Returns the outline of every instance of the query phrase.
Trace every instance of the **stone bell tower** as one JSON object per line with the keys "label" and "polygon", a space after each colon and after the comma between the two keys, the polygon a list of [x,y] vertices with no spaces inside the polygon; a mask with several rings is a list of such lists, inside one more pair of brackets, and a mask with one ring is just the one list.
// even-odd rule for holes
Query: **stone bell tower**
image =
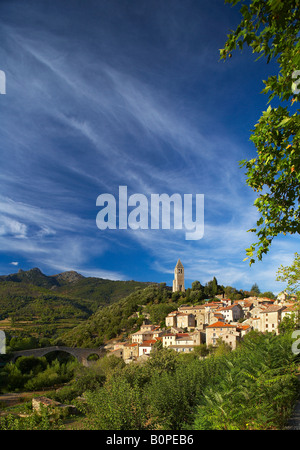
{"label": "stone bell tower", "polygon": [[179,258],[178,261],[175,267],[174,272],[173,288],[173,292],[175,292],[180,291],[185,292],[184,281],[184,268]]}

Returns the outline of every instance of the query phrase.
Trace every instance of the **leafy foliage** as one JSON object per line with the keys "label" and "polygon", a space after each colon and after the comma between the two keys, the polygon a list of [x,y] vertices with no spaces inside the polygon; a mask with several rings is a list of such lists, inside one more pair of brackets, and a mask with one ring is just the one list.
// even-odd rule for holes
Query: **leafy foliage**
{"label": "leafy foliage", "polygon": [[300,254],[295,253],[293,262],[291,266],[280,266],[277,273],[277,281],[283,281],[287,283],[286,291],[290,293],[297,294],[300,299]]}
{"label": "leafy foliage", "polygon": [[265,335],[253,332],[236,351],[211,355],[205,359],[199,359],[196,354],[181,355],[166,349],[159,350],[144,365],[132,365],[117,369],[101,388],[88,392],[86,413],[90,427],[101,429],[131,430],[138,429],[176,430],[189,429],[279,429],[283,427],[290,413],[298,393],[298,381],[296,375],[295,357],[291,351],[291,340],[288,334],[278,336],[269,334]]}
{"label": "leafy foliage", "polygon": [[[222,60],[232,56],[232,51],[238,47],[241,51],[246,44],[261,57],[265,57],[268,62],[272,60],[278,64],[278,75],[272,75],[264,82],[265,88],[262,92],[269,95],[269,102],[275,99],[280,104],[276,107],[269,106],[263,113],[255,127],[251,139],[257,150],[257,156],[253,159],[241,161],[241,166],[246,168],[247,183],[254,191],[259,193],[255,203],[260,215],[256,228],[248,230],[255,233],[259,239],[246,250],[247,259],[250,258],[250,266],[255,260],[254,252],[260,261],[263,255],[267,253],[274,237],[281,233],[289,233],[294,234],[300,232],[300,160],[299,156],[300,130],[299,108],[295,108],[299,98],[292,87],[293,79],[293,72],[300,69],[300,22],[299,0],[252,0],[251,2],[241,1],[242,5],[240,11],[243,18],[236,30],[229,34],[224,48],[219,51]],[[227,0],[227,2],[236,5],[241,0]]]}
{"label": "leafy foliage", "polygon": [[205,390],[197,411],[195,419],[195,429],[281,429],[284,425],[291,412],[291,408],[298,392],[298,382],[295,374],[294,359],[291,350],[291,341],[287,336],[261,335],[252,333],[252,337],[248,335],[242,347],[224,358],[220,374],[213,386],[209,385]]}
{"label": "leafy foliage", "polygon": [[[177,353],[168,349],[157,349],[145,363],[127,365],[115,356],[107,356],[97,361],[89,368],[80,366],[76,363],[60,364],[56,361],[50,364],[43,358],[20,359],[16,364],[7,365],[1,372],[9,375],[11,384],[20,389],[31,387],[37,389],[42,387],[47,379],[48,385],[69,382],[63,388],[47,395],[61,402],[74,404],[81,409],[84,419],[81,423],[81,428],[111,430],[149,430],[224,429],[279,429],[283,428],[298,395],[297,359],[290,349],[292,341],[289,332],[282,335],[263,334],[251,331],[237,349],[230,352],[222,350],[215,352],[204,358],[199,358],[197,351],[186,355]],[[53,419],[32,417],[24,419],[7,416],[0,419],[0,429],[44,429],[62,427],[62,424]],[[84,396],[85,402],[79,403],[78,396]]]}

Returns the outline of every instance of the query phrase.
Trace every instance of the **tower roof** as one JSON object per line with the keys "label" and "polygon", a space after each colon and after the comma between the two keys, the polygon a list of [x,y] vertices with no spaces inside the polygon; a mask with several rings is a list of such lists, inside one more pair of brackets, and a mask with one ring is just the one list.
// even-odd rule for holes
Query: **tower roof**
{"label": "tower roof", "polygon": [[183,264],[181,262],[179,258],[178,261],[176,265],[176,267],[180,267],[183,268]]}

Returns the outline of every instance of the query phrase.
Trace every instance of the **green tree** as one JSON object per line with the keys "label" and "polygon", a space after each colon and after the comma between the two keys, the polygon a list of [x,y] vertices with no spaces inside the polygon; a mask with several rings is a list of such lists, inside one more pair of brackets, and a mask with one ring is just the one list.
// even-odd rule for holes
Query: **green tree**
{"label": "green tree", "polygon": [[153,370],[159,374],[166,372],[173,372],[176,367],[178,358],[178,354],[172,350],[167,348],[163,348],[153,353],[152,357],[147,361],[147,365],[149,368],[149,370]]}
{"label": "green tree", "polygon": [[295,257],[293,262],[291,266],[285,266],[281,265],[277,272],[277,276],[276,280],[279,281],[287,282],[286,292],[292,293],[297,295],[300,300],[300,254],[295,253]]}
{"label": "green tree", "polygon": [[252,287],[251,286],[251,291],[252,295],[257,296],[260,294],[260,290],[257,284],[258,283],[254,283]]}
{"label": "green tree", "polygon": [[192,285],[192,290],[197,290],[197,291],[201,290],[202,287],[200,282],[197,280],[193,282]]}
{"label": "green tree", "polygon": [[216,294],[217,296],[218,289],[218,285],[216,277],[213,277],[212,283],[211,286],[211,291],[213,298]]}
{"label": "green tree", "polygon": [[300,160],[299,156],[300,128],[299,108],[296,107],[299,99],[297,87],[297,81],[292,78],[298,75],[295,71],[300,70],[300,7],[299,0],[250,0],[225,0],[233,5],[243,3],[240,10],[242,19],[236,30],[229,34],[224,48],[220,50],[221,59],[231,58],[233,49],[239,48],[241,51],[246,44],[260,57],[265,57],[268,62],[272,60],[278,64],[278,75],[272,75],[264,82],[265,86],[263,92],[269,96],[269,102],[276,99],[277,107],[269,106],[267,110],[263,112],[250,138],[257,150],[257,156],[249,160],[241,161],[241,166],[246,168],[247,184],[259,195],[254,203],[261,215],[255,227],[248,231],[255,233],[258,238],[258,242],[252,244],[246,251],[247,256],[245,260],[250,258],[250,266],[257,259],[261,260],[263,254],[267,253],[274,237],[281,233],[295,234],[300,232]]}
{"label": "green tree", "polygon": [[262,297],[260,298],[264,297],[269,298],[275,300],[276,300],[276,296],[272,293],[274,292],[268,291],[265,292],[261,293],[260,292],[259,297]]}

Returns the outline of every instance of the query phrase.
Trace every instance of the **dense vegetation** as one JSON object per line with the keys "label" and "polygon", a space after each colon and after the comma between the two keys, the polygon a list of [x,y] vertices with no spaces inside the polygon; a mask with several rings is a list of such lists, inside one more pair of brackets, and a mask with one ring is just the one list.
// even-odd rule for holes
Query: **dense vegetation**
{"label": "dense vegetation", "polygon": [[[291,350],[292,341],[289,332],[278,336],[252,332],[235,351],[230,351],[224,344],[203,360],[196,350],[189,355],[179,354],[168,349],[157,349],[149,360],[142,364],[125,365],[123,361],[113,356],[105,357],[94,363],[91,368],[84,368],[73,362],[61,365],[57,361],[47,364],[43,358],[23,358],[14,365],[5,366],[6,379],[23,375],[23,387],[39,388],[39,380],[50,379],[50,373],[55,383],[73,379],[70,383],[58,391],[54,391],[49,396],[64,403],[71,402],[78,406],[82,414],[77,423],[79,428],[114,430],[136,430],[261,429],[283,429],[298,394],[297,359]],[[41,426],[50,428],[63,426],[61,421],[47,421],[43,415],[43,425],[38,425],[42,419],[27,418],[23,419],[7,416],[0,419],[0,429],[35,428]],[[79,401],[77,396],[84,396],[86,401]]]}
{"label": "dense vegetation", "polygon": [[[88,368],[81,366],[77,361],[49,355],[43,358],[21,357],[14,364],[9,363],[0,368],[0,393],[53,389],[46,395],[63,403],[74,403],[82,414],[74,420],[74,427],[93,429],[118,430],[162,430],[233,429],[274,429],[282,428],[298,395],[297,358],[291,351],[293,322],[281,328],[281,335],[250,333],[234,352],[221,343],[215,350],[200,346],[187,355],[156,347],[145,363],[126,365],[122,360],[112,356],[107,356],[94,363]],[[71,346],[95,347],[114,337],[124,338],[138,329],[147,316],[155,323],[164,324],[165,316],[182,304],[202,304],[207,297],[213,301],[220,291],[233,298],[250,295],[262,295],[255,283],[249,293],[238,291],[234,288],[220,286],[215,278],[203,286],[198,280],[184,293],[174,293],[163,283],[159,285],[130,282],[116,286],[111,282],[92,280],[82,278],[64,277],[54,283],[55,288],[49,290],[45,279],[38,273],[39,285],[33,284],[32,275],[29,283],[22,272],[22,280],[3,279],[0,283],[0,298],[12,323],[7,333],[8,350],[23,349],[62,343]],[[28,413],[29,417],[19,417],[8,414],[0,418],[0,429],[51,429],[64,427],[63,418],[46,412],[41,415],[32,414],[31,406],[29,402],[22,407]],[[12,319],[9,303],[5,299],[8,295],[16,311],[28,312],[31,333],[18,332],[18,318]],[[105,295],[99,297],[95,312],[89,310],[88,291],[94,292],[93,303],[101,288],[105,284]],[[71,327],[56,332],[60,319],[70,320]],[[57,315],[52,331],[48,312]],[[76,313],[84,318],[76,327]],[[118,295],[125,290],[127,296],[119,300]],[[110,295],[115,299],[104,307]],[[38,328],[43,319],[45,323]]]}

